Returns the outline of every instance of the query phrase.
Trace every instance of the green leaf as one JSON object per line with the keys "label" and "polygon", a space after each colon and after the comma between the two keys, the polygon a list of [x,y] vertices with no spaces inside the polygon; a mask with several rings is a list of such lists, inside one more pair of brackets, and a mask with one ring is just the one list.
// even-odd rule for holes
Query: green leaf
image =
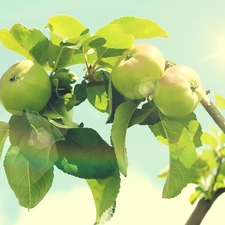
{"label": "green leaf", "polygon": [[[195,147],[198,147],[202,145],[201,138],[202,133],[202,129],[200,124],[197,119],[194,113],[182,118],[170,118],[171,123],[173,121],[176,123],[178,123],[185,127],[191,136],[192,138],[192,142],[194,143]],[[149,126],[151,130],[158,140],[164,144],[167,144],[168,142],[167,137],[164,130],[164,126],[163,128],[161,121],[157,123],[152,125],[149,125]],[[156,116],[156,120],[157,122],[157,118]]]}
{"label": "green leaf", "polygon": [[124,16],[126,17],[121,17],[112,21],[111,24],[117,24],[122,26],[124,30],[125,33],[133,35],[135,39],[141,39],[159,37],[168,37],[168,36],[167,32],[156,23],[153,21],[148,19],[135,17],[129,16]]}
{"label": "green leaf", "polygon": [[218,164],[217,160],[217,156],[215,152],[215,151],[205,149],[199,153],[198,160],[198,171],[201,175],[203,177],[206,179],[207,177],[211,175],[215,168],[217,168]]}
{"label": "green leaf", "polygon": [[161,121],[157,123],[152,125],[149,125],[149,127],[154,135],[157,139],[157,140],[166,145],[168,144],[168,142],[165,130],[163,126]]}
{"label": "green leaf", "polygon": [[107,178],[103,179],[91,179],[87,180],[87,182],[92,192],[96,208],[96,224],[103,224],[109,220],[112,217],[115,210],[115,203],[120,187],[120,175],[118,169],[113,175]]}
{"label": "green leaf", "polygon": [[20,153],[20,149],[16,146],[11,146],[6,155],[4,162],[4,166],[8,181],[9,184],[19,201],[20,205],[29,209],[34,207],[42,200],[49,190],[52,184],[53,178],[53,167],[48,165],[41,169],[37,169],[30,164],[28,160],[24,156],[24,155]]}
{"label": "green leaf", "polygon": [[68,111],[62,99],[57,99],[49,102],[45,110],[42,114],[45,117],[47,117],[49,122],[55,126],[55,127],[60,128],[68,129],[78,127],[79,125],[73,122],[73,110]]}
{"label": "green leaf", "polygon": [[0,160],[2,155],[4,145],[9,133],[9,124],[4,122],[0,121]]}
{"label": "green leaf", "polygon": [[75,106],[79,105],[80,104],[86,100],[87,96],[87,83],[84,79],[80,84],[76,84],[74,88],[74,92],[69,100],[66,105],[67,109],[70,110]]}
{"label": "green leaf", "polygon": [[50,33],[51,41],[54,45],[56,45],[60,46],[61,42],[63,43],[68,42],[73,42],[74,45],[78,44],[82,39],[86,35],[90,36],[89,32],[86,32],[87,30],[86,26],[85,26],[79,21],[75,18],[71,16],[67,15],[62,15],[58,14],[60,15],[55,15],[50,18],[47,22],[46,27]]}
{"label": "green leaf", "polygon": [[159,172],[158,176],[156,177],[161,178],[165,178],[169,175],[168,174],[169,167],[167,167],[165,168]]}
{"label": "green leaf", "polygon": [[214,98],[216,99],[216,104],[215,105],[216,107],[221,109],[225,109],[225,98],[218,94],[214,94]]}
{"label": "green leaf", "polygon": [[12,145],[16,145],[20,150],[20,151],[26,158],[30,162],[33,167],[40,169],[46,166],[52,159],[50,159],[50,151],[52,144],[57,141],[64,139],[62,133],[56,128],[49,123],[45,118],[41,116],[37,113],[33,113],[29,112],[22,116],[12,116],[10,120],[10,140]]}
{"label": "green leaf", "polygon": [[197,166],[197,156],[196,149],[193,143],[192,138],[190,134],[185,127],[180,124],[173,121],[169,121],[163,120],[162,122],[168,141],[169,148],[170,152],[170,165],[166,182],[164,186],[163,193],[163,198],[171,198],[177,196],[186,185],[191,182],[196,172]]}
{"label": "green leaf", "polygon": [[142,110],[149,111],[149,113],[146,118],[142,121],[141,120],[140,125],[152,125],[157,124],[160,120],[160,119],[159,115],[158,110],[155,106],[152,101],[150,102],[148,102],[142,105]]}
{"label": "green leaf", "polygon": [[47,56],[47,49],[49,41],[48,40],[41,31],[35,28],[33,28],[29,29],[22,25],[18,23],[13,26],[9,31],[5,28],[3,28],[0,32],[0,42],[7,48],[18,53],[26,58],[34,61],[35,59],[40,65],[45,65],[47,61],[46,62]]}
{"label": "green leaf", "polygon": [[201,196],[202,192],[199,190],[197,190],[190,196],[189,201],[192,205],[193,205],[197,199]]}
{"label": "green leaf", "polygon": [[105,88],[104,84],[100,85],[89,85],[87,88],[87,96],[88,100],[95,108],[101,112],[108,112],[108,95],[106,91],[105,92]]}
{"label": "green leaf", "polygon": [[194,142],[195,147],[199,147],[202,146],[201,138],[203,131],[202,133],[202,128],[199,122],[194,113],[192,113],[184,117],[180,118],[176,118],[170,119],[170,120],[178,123],[185,127],[188,131],[192,138],[193,144]]}
{"label": "green leaf", "polygon": [[201,135],[201,139],[203,143],[204,144],[209,146],[213,148],[211,149],[216,149],[218,145],[216,138],[214,136],[207,132],[203,132],[202,137]]}
{"label": "green leaf", "polygon": [[78,177],[87,179],[96,178],[105,178],[111,176],[118,168],[115,155],[113,148],[106,143],[95,130],[88,128],[76,128],[68,130],[65,136],[65,140],[57,142],[56,145],[58,152],[59,158],[57,162],[56,161],[56,166],[64,172]]}
{"label": "green leaf", "polygon": [[217,129],[212,126],[210,126],[211,130],[215,133],[216,137],[217,138],[219,142],[218,145],[219,145],[219,143],[222,145],[224,145],[225,141],[225,133],[224,133]]}
{"label": "green leaf", "polygon": [[47,55],[48,63],[51,68],[55,67],[56,62],[57,64],[56,68],[62,68],[67,66],[72,65],[72,63],[71,61],[75,51],[75,49],[65,47],[61,47],[56,45],[51,42],[50,42],[48,46],[48,50]]}
{"label": "green leaf", "polygon": [[82,44],[85,48],[85,50],[87,50],[91,48],[97,48],[102,46],[106,43],[106,39],[102,37],[99,35],[94,35],[84,41]]}
{"label": "green leaf", "polygon": [[102,37],[106,40],[106,42],[104,46],[105,47],[108,49],[125,49],[129,48],[133,45],[134,41],[134,39],[133,35],[125,33],[122,26],[117,24],[109,24],[105,26],[96,31],[95,35],[98,35]]}
{"label": "green leaf", "polygon": [[49,65],[53,68],[57,62],[57,68],[61,68],[72,65],[76,64],[85,63],[84,59],[83,52],[81,48],[81,43],[86,39],[90,37],[89,30],[79,21],[75,18],[71,16],[65,15],[53,15],[47,22],[46,26],[49,32],[51,40],[48,49],[48,59]]}
{"label": "green leaf", "polygon": [[127,155],[125,145],[126,134],[131,118],[137,107],[137,106],[138,105],[133,102],[124,102],[116,109],[114,121],[112,127],[111,135],[112,141],[114,147],[117,160],[119,168],[122,174],[125,176],[127,175],[127,171],[128,163]]}
{"label": "green leaf", "polygon": [[124,96],[119,93],[115,88],[112,83],[111,79],[109,79],[108,88],[108,111],[109,115],[107,121],[107,123],[112,123],[114,119],[114,115],[116,110],[118,106],[124,102],[125,102],[125,100]]}
{"label": "green leaf", "polygon": [[129,123],[129,127],[133,126],[133,125],[142,123],[149,115],[151,112],[151,110],[149,109],[136,109],[133,114]]}

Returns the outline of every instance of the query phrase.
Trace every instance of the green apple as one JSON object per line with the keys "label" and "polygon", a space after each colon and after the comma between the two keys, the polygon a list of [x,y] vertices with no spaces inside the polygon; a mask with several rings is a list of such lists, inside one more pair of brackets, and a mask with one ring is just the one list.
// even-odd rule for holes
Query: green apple
{"label": "green apple", "polygon": [[148,97],[153,91],[155,84],[159,78],[162,74],[165,68],[165,59],[163,55],[159,49],[152,45],[147,43],[141,43],[135,45],[128,50],[124,52],[119,60],[115,65],[112,70],[111,77],[112,82],[116,90],[124,96],[129,99],[142,99]]}
{"label": "green apple", "polygon": [[191,68],[187,66],[181,65],[175,65],[165,70],[165,71],[156,84],[153,96],[153,100],[155,104],[163,114],[170,117],[174,117],[178,118],[183,117],[193,112],[201,100],[203,96],[202,84],[200,79],[196,71]]}
{"label": "green apple", "polygon": [[0,98],[1,102],[6,110],[12,114],[17,115],[21,115],[23,110],[26,109],[33,111],[37,111],[38,112],[42,110],[48,102],[52,94],[51,83],[48,75],[42,66],[39,64],[30,60],[24,60],[13,65],[5,72],[1,78],[0,83]]}

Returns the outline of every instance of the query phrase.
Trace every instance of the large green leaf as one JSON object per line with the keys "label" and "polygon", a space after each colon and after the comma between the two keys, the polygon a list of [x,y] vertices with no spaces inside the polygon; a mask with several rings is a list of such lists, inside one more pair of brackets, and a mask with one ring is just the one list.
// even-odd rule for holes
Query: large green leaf
{"label": "large green leaf", "polygon": [[48,40],[41,31],[35,28],[33,28],[29,29],[22,25],[18,23],[13,26],[10,30],[3,28],[0,32],[0,42],[2,42],[3,46],[18,53],[22,55],[26,58],[28,59],[35,60],[42,65],[45,65],[47,61],[46,62],[47,56],[47,49],[49,41]]}
{"label": "large green leaf", "polygon": [[11,146],[6,155],[4,162],[4,166],[8,181],[9,184],[19,201],[20,205],[29,209],[34,207],[42,200],[49,190],[52,184],[53,178],[53,167],[48,165],[41,169],[37,169],[30,164],[28,160],[24,156],[24,155],[20,153],[20,149],[16,146]]}
{"label": "large green leaf", "polygon": [[193,140],[190,134],[184,126],[176,122],[167,120],[162,120],[162,124],[167,138],[170,154],[170,165],[166,182],[164,186],[163,193],[163,198],[171,198],[177,196],[187,184],[191,182],[196,172],[197,166],[197,154],[195,146],[193,143]]}
{"label": "large green leaf", "polygon": [[46,24],[46,28],[48,29],[50,36],[51,41],[48,48],[48,61],[51,67],[54,67],[56,62],[58,68],[60,68],[71,65],[75,64],[84,63],[84,58],[82,50],[80,50],[81,44],[85,39],[90,37],[89,31],[80,21],[73,17],[68,15],[64,15],[58,14],[60,15],[55,15],[50,18],[49,19]]}
{"label": "large green leaf", "polygon": [[118,164],[120,170],[123,175],[126,176],[127,174],[128,161],[127,156],[125,144],[126,134],[131,119],[138,105],[133,102],[125,102],[118,106],[116,110],[112,128],[111,135],[112,141],[115,151]]}
{"label": "large green leaf", "polygon": [[87,180],[87,182],[92,192],[96,208],[96,224],[103,224],[109,220],[113,215],[115,210],[115,203],[120,187],[120,175],[118,170],[116,170],[114,174],[111,176],[107,178],[103,179],[91,179]]}
{"label": "large green leaf", "polygon": [[58,129],[53,126],[44,118],[37,113],[26,113],[23,117],[19,116],[12,116],[10,120],[10,141],[12,145],[16,145],[20,149],[20,153],[24,155],[31,165],[39,169],[45,167],[49,162],[54,159],[50,159],[50,153],[51,147],[55,142],[64,138],[62,134]]}
{"label": "large green leaf", "polygon": [[[192,113],[188,115],[188,116],[180,118],[170,118],[170,121],[172,121],[176,123],[178,123],[185,127],[191,136],[192,138],[193,144],[194,142],[195,147],[198,147],[202,145],[201,138],[202,134],[202,130],[201,126],[194,113]],[[158,140],[164,144],[168,144],[168,140],[161,122],[159,122],[155,124],[149,126],[151,130],[154,134]]]}
{"label": "large green leaf", "polygon": [[156,23],[153,21],[149,19],[142,18],[129,16],[124,16],[126,17],[121,17],[112,21],[111,24],[117,24],[122,26],[124,30],[125,33],[133,35],[135,39],[141,39],[159,37],[168,37],[168,36],[167,32]]}
{"label": "large green leaf", "polygon": [[75,18],[71,16],[58,14],[51,17],[47,22],[46,26],[50,34],[51,40],[51,41],[54,45],[61,46],[61,43],[65,43],[68,42],[74,44],[72,45],[77,45],[82,38],[87,35],[88,36],[90,35],[89,32],[83,32],[88,30],[87,29],[80,21],[79,21]]}
{"label": "large green leaf", "polygon": [[108,49],[125,49],[129,48],[133,45],[134,39],[133,35],[125,33],[123,28],[121,25],[115,24],[109,24],[105,26],[96,31],[95,35],[98,35],[102,37],[106,40],[106,42],[104,46]]}
{"label": "large green leaf", "polygon": [[57,162],[56,161],[56,166],[64,172],[78,177],[87,179],[96,178],[105,178],[111,176],[118,168],[114,151],[114,149],[105,142],[95,130],[88,128],[76,128],[68,130],[65,136],[65,140],[57,142],[56,145],[58,152],[59,158]]}
{"label": "large green leaf", "polygon": [[4,145],[6,140],[8,136],[9,130],[9,124],[4,122],[0,121],[0,160],[2,155]]}

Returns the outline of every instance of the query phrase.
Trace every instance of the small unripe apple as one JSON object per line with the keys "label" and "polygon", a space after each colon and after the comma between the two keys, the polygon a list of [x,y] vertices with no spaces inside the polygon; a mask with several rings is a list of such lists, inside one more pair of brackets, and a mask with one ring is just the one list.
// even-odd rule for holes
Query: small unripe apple
{"label": "small unripe apple", "polygon": [[165,70],[165,71],[156,84],[153,96],[153,100],[155,104],[163,114],[170,117],[174,117],[178,118],[183,117],[193,112],[201,100],[203,96],[202,84],[200,79],[196,71],[191,68],[187,66],[181,65],[175,65]]}
{"label": "small unripe apple", "polygon": [[152,45],[147,43],[141,43],[135,45],[128,50],[123,53],[121,57],[112,70],[111,77],[112,82],[116,90],[124,96],[129,99],[140,99],[148,97],[153,91],[155,84],[159,78],[162,74],[165,68],[165,59],[163,55],[159,49]]}
{"label": "small unripe apple", "polygon": [[6,110],[12,114],[17,115],[22,115],[22,110],[26,109],[39,112],[43,109],[49,100],[52,94],[51,83],[48,75],[42,66],[39,64],[30,60],[24,60],[13,65],[5,72],[1,78],[0,83],[0,100]]}

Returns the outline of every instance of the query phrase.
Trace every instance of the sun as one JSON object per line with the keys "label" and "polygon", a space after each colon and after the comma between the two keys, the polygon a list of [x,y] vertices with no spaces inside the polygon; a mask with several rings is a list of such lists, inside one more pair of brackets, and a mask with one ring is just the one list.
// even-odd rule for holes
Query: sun
{"label": "sun", "polygon": [[213,58],[217,58],[223,61],[225,61],[225,36],[215,36],[216,42],[216,47],[215,52],[210,56]]}
{"label": "sun", "polygon": [[205,57],[206,60],[215,59],[219,60],[220,61],[225,62],[225,35],[220,35],[215,33],[211,33],[213,41],[212,43],[216,43],[214,45],[214,49],[213,53],[209,54]]}

